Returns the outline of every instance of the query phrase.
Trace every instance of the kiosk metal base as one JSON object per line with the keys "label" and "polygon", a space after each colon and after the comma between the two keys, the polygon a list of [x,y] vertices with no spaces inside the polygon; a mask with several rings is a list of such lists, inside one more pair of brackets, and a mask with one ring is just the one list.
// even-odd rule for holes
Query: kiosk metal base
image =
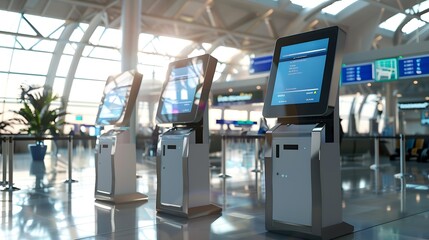
{"label": "kiosk metal base", "polygon": [[347,223],[343,222],[338,224],[325,227],[318,229],[312,228],[308,226],[303,226],[291,225],[279,223],[273,223],[269,226],[266,226],[267,230],[271,232],[283,234],[289,236],[308,239],[332,239],[349,234],[353,233],[354,227]]}
{"label": "kiosk metal base", "polygon": [[178,208],[176,211],[176,209],[171,207],[167,208],[159,208],[156,210],[160,213],[164,213],[173,215],[190,219],[204,216],[217,214],[221,214],[222,210],[222,208],[212,204],[208,204],[210,205],[206,205],[190,208],[189,208],[187,212],[185,212]]}
{"label": "kiosk metal base", "polygon": [[146,201],[148,200],[148,196],[147,195],[136,192],[136,193],[127,194],[119,195],[113,195],[115,196],[109,195],[100,194],[96,193],[95,196],[96,200],[108,202],[118,204],[124,203],[128,203],[140,201]]}

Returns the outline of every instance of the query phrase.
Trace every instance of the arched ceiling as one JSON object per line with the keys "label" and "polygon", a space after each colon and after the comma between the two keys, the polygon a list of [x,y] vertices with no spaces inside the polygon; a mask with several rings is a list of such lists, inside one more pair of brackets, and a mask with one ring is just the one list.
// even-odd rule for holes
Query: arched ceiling
{"label": "arched ceiling", "polygon": [[[294,33],[336,25],[340,26],[349,32],[348,44],[345,48],[347,52],[365,51],[372,49],[427,40],[429,36],[429,25],[424,21],[425,25],[418,30],[409,34],[402,33],[401,29],[390,31],[380,28],[378,24],[398,13],[402,13],[407,16],[400,28],[413,18],[419,19],[424,12],[416,13],[406,10],[425,0],[359,0],[351,4],[335,15],[324,13],[320,10],[338,1],[328,0],[312,8],[303,8],[289,0],[142,0],[142,32],[150,33],[156,35],[172,36],[191,40],[198,43],[212,43],[214,48],[218,46],[228,46],[241,49],[249,53],[260,54],[270,53],[276,38]],[[104,23],[108,27],[120,28],[121,0],[1,0],[0,9],[10,11],[80,22],[89,22],[94,15],[102,11],[106,13],[107,17]]]}

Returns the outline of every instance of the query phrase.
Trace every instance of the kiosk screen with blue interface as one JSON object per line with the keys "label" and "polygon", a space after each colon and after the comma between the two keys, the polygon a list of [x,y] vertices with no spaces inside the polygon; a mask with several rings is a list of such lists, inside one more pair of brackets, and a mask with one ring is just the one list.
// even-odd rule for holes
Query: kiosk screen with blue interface
{"label": "kiosk screen with blue interface", "polygon": [[319,102],[320,94],[324,71],[329,38],[319,40],[286,46],[281,48],[280,55],[272,99],[271,105],[278,105],[295,104]]}
{"label": "kiosk screen with blue interface", "polygon": [[157,112],[157,121],[160,123],[193,123],[198,122],[201,120],[208,101],[208,97],[215,70],[217,64],[217,60],[208,54],[180,60],[170,63],[167,72],[166,79],[162,89]]}
{"label": "kiosk screen with blue interface", "polygon": [[196,65],[192,65],[184,67],[176,68],[171,71],[170,78],[164,90],[162,97],[164,101],[161,112],[163,114],[173,114],[186,113],[191,112],[193,105],[194,98],[197,88],[199,84],[199,79],[202,75],[202,71],[203,63],[197,63]]}
{"label": "kiosk screen with blue interface", "polygon": [[339,27],[330,27],[309,32],[279,38],[276,42],[270,74],[267,85],[263,111],[263,117],[284,118],[292,118],[310,116],[326,116],[330,114],[334,108],[338,99],[338,94],[339,80],[341,72],[342,49],[344,44],[345,34]]}
{"label": "kiosk screen with blue interface", "polygon": [[96,124],[101,125],[108,125],[125,126],[128,124],[140,86],[142,78],[141,74],[135,71],[127,71],[118,75],[109,77],[106,83],[103,93],[103,97],[97,115]]}

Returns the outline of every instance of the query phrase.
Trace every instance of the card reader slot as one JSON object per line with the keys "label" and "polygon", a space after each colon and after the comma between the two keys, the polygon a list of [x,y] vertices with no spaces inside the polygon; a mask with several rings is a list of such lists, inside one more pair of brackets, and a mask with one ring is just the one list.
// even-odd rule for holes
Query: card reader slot
{"label": "card reader slot", "polygon": [[176,145],[167,145],[167,149],[176,149]]}
{"label": "card reader slot", "polygon": [[283,146],[283,150],[297,150],[299,149],[297,144],[284,144]]}
{"label": "card reader slot", "polygon": [[162,148],[162,153],[163,151],[162,155],[165,156],[165,145],[163,145]]}
{"label": "card reader slot", "polygon": [[276,144],[276,158],[279,158],[280,149],[279,144]]}

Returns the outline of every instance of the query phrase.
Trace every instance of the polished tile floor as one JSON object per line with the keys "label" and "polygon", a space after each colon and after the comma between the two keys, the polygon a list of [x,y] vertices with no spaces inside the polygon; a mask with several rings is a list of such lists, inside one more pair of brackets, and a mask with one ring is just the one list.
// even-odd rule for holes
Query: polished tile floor
{"label": "polished tile floor", "polygon": [[[93,151],[79,147],[74,150],[72,179],[78,181],[73,183],[63,183],[68,179],[66,150],[60,150],[58,158],[48,155],[44,163],[32,162],[27,154],[15,154],[14,175],[14,184],[21,190],[0,192],[1,206],[0,239],[165,239],[296,239],[291,237],[270,233],[265,230],[264,210],[265,196],[264,173],[257,173],[250,171],[255,169],[253,147],[245,143],[230,143],[227,155],[226,173],[232,177],[225,180],[218,177],[220,169],[215,158],[211,173],[212,201],[223,208],[222,215],[204,217],[190,220],[159,214],[155,211],[156,185],[156,174],[154,161],[144,158],[138,151],[137,178],[138,191],[149,196],[149,201],[135,204],[110,205],[94,201],[95,165]],[[429,239],[429,163],[407,162],[406,172],[411,174],[403,181],[394,178],[394,174],[399,172],[399,162],[382,159],[380,168],[376,171],[368,169],[372,162],[370,156],[342,159],[343,220],[354,225],[354,233],[338,239]]]}

